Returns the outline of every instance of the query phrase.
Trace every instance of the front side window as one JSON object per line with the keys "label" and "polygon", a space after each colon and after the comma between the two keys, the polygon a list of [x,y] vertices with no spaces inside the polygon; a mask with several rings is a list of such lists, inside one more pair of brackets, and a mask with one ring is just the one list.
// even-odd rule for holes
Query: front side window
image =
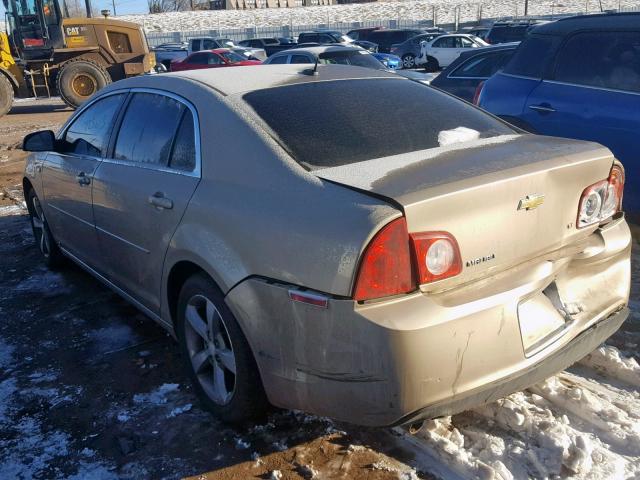
{"label": "front side window", "polygon": [[456,46],[456,38],[454,37],[444,37],[446,38],[441,38],[435,41],[433,45],[433,47],[438,48],[455,48]]}
{"label": "front side window", "polygon": [[65,133],[62,144],[62,152],[99,157],[105,153],[108,145],[110,132],[116,115],[126,94],[115,94],[103,98],[97,101],[84,110],[75,118]]}
{"label": "front side window", "polygon": [[179,124],[186,108],[182,103],[166,96],[147,93],[135,93],[128,105],[120,127],[115,146],[114,159],[160,166],[168,166],[174,138]]}
{"label": "front side window", "polygon": [[549,63],[552,59],[559,41],[559,37],[538,35],[531,35],[518,47],[511,60],[505,68],[504,73],[538,79],[542,78]]}
{"label": "front side window", "polygon": [[224,63],[220,57],[216,54],[212,53],[208,53],[210,54],[207,54],[207,64],[210,65],[218,65]]}
{"label": "front side window", "polygon": [[236,63],[241,62],[246,60],[246,58],[239,54],[232,51],[227,52],[220,53],[225,59],[228,63]]}
{"label": "front side window", "polygon": [[217,48],[218,48],[218,43],[210,39],[206,39],[202,41],[203,45],[203,50],[211,50]]}
{"label": "front side window", "polygon": [[[561,49],[558,55],[556,63],[555,80],[574,84],[634,92],[640,92],[640,30],[636,32],[615,32],[579,33],[571,37]],[[583,54],[588,51],[588,55]]]}

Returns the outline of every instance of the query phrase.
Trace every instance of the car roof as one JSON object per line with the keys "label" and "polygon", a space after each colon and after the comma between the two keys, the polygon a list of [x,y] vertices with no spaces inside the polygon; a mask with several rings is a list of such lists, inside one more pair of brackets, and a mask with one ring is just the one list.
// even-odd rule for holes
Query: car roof
{"label": "car roof", "polygon": [[608,28],[637,28],[640,21],[640,12],[632,13],[611,13],[584,15],[569,17],[535,27],[534,32],[539,34],[560,35],[566,34],[576,30],[602,30]]}
{"label": "car roof", "polygon": [[132,77],[140,82],[143,78],[149,87],[162,88],[163,77],[168,78],[180,78],[206,85],[223,95],[228,96],[258,90],[278,87],[293,84],[352,79],[381,78],[401,78],[394,74],[381,70],[374,70],[369,68],[340,65],[318,65],[317,75],[308,75],[309,65],[298,64],[296,65],[265,65],[258,68],[252,66],[218,69],[191,70],[150,76]]}
{"label": "car roof", "polygon": [[327,52],[336,51],[365,51],[361,47],[344,45],[322,45],[318,46],[314,46],[299,48],[288,49],[274,54],[275,55],[293,54],[302,52],[317,55]]}

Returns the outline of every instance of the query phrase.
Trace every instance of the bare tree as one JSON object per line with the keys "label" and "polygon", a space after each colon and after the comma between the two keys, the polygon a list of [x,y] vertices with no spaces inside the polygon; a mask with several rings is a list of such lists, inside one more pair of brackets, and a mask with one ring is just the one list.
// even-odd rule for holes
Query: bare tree
{"label": "bare tree", "polygon": [[185,11],[191,9],[191,0],[148,0],[149,13],[158,13],[178,11]]}

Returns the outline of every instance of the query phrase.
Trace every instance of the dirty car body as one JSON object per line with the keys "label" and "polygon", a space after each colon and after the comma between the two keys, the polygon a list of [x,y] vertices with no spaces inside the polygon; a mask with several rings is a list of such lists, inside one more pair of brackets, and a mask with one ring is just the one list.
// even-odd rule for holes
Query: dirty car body
{"label": "dirty car body", "polygon": [[[55,152],[36,152],[29,157],[24,180],[28,198],[38,195],[54,238],[62,251],[129,299],[168,330],[175,333],[181,285],[190,274],[199,272],[214,282],[246,338],[268,400],[279,407],[299,409],[362,425],[383,426],[454,413],[514,392],[572,364],[608,338],[626,319],[630,277],[630,234],[618,201],[623,171],[608,149],[592,143],[522,134],[506,124],[449,95],[389,73],[344,66],[319,66],[315,76],[305,66],[283,65],[249,70],[243,67],[135,78],[106,87],[56,135],[60,143],[78,115],[102,99],[117,97],[124,106],[142,92],[180,100],[193,117],[196,159],[190,171],[173,172],[171,164],[160,167],[113,158],[113,138],[89,160]],[[64,190],[77,179],[84,179],[74,200]],[[367,126],[391,118],[391,126],[388,133]],[[165,202],[152,202],[153,197],[173,201],[171,210]],[[418,99],[411,106],[401,100],[408,97]]]}

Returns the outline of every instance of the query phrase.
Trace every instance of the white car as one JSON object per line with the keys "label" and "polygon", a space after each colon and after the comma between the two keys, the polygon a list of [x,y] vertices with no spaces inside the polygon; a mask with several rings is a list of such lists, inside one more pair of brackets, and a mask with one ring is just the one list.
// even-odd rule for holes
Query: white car
{"label": "white car", "polygon": [[420,66],[424,66],[433,71],[446,67],[455,61],[464,50],[471,48],[476,48],[489,45],[485,41],[473,35],[465,34],[451,34],[439,36],[430,42],[422,41],[420,54],[416,59],[416,65]]}

